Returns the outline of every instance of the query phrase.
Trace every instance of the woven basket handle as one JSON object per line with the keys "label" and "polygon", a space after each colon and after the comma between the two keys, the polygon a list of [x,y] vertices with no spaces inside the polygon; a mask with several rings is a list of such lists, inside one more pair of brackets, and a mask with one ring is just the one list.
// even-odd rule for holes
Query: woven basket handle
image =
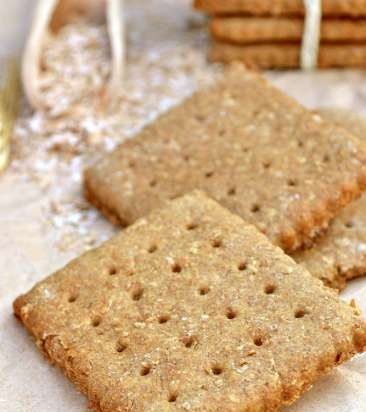
{"label": "woven basket handle", "polygon": [[97,20],[105,16],[107,23],[112,55],[111,73],[108,90],[108,97],[114,99],[120,86],[124,70],[125,60],[125,35],[123,13],[123,0],[96,0],[92,1],[84,0],[39,0],[34,13],[30,32],[28,37],[23,55],[22,64],[22,78],[24,90],[30,104],[34,107],[40,109],[47,109],[46,105],[42,98],[39,87],[39,83],[41,67],[41,55],[43,46],[45,41],[52,31],[56,31],[66,23],[75,19],[83,13],[92,19]]}

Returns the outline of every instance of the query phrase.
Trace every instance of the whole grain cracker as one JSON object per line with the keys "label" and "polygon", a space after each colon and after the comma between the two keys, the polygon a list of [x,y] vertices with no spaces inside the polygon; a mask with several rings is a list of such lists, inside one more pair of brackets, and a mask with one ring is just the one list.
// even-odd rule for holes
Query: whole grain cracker
{"label": "whole grain cracker", "polygon": [[[231,14],[270,15],[278,16],[279,15],[304,16],[304,0],[195,0],[194,5],[196,9],[213,14]],[[322,14],[325,16],[347,16],[358,17],[366,15],[366,0],[322,0]]]}
{"label": "whole grain cracker", "polygon": [[[264,70],[276,68],[281,69],[295,69],[300,67],[300,58],[301,48],[300,44],[288,43],[282,43],[239,45],[220,42],[213,42],[209,54],[209,60],[213,62],[229,63],[236,62],[240,62],[251,68]],[[366,44],[358,44],[325,43],[320,46],[319,51],[317,67],[322,69],[329,68],[362,68],[366,67]]]}
{"label": "whole grain cracker", "polygon": [[85,254],[36,286],[27,294],[18,298],[14,304],[15,312],[35,338],[39,347],[49,359],[62,368],[66,374],[89,399],[91,406],[102,412],[135,411],[272,411],[291,403],[319,377],[337,364],[344,362],[366,346],[366,324],[355,315],[355,309],[339,300],[333,291],[325,287],[255,229],[198,191],[172,202],[163,209],[155,211],[98,248]]}
{"label": "whole grain cracker", "polygon": [[165,201],[196,189],[202,189],[224,206],[254,224],[276,244],[287,250],[294,250],[318,234],[335,214],[354,198],[360,195],[366,184],[366,147],[344,130],[307,111],[290,98],[271,86],[261,77],[238,66],[233,67],[212,87],[199,92],[149,125],[136,137],[124,143],[111,154],[107,155],[97,164],[86,171],[85,186],[86,196],[112,219],[126,225],[131,223]]}
{"label": "whole grain cracker", "polygon": [[[360,199],[347,206],[330,224],[326,234],[319,239],[312,248],[304,251],[300,251],[293,255],[294,259],[305,267],[314,275],[323,280],[325,284],[342,290],[346,286],[346,281],[366,274],[366,195],[364,194]],[[356,136],[362,139],[366,139],[366,120],[358,115],[346,110],[336,109],[324,109],[319,111],[322,116],[349,130]]]}
{"label": "whole grain cracker", "polygon": [[[304,29],[304,18],[268,17],[242,17],[216,17],[211,20],[210,25],[210,31],[213,37],[221,41],[225,41],[242,44],[261,43],[265,42],[270,43],[291,41],[300,42],[302,38]],[[322,22],[320,35],[321,41],[336,42],[361,42],[366,40],[366,21],[362,19],[324,19]]]}

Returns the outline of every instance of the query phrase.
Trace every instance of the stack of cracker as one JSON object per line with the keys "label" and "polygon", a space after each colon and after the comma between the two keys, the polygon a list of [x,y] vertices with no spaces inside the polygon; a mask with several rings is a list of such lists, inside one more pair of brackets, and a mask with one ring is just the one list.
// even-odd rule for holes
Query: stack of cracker
{"label": "stack of cracker", "polygon": [[[213,40],[209,56],[210,60],[218,62],[242,61],[249,67],[261,69],[292,69],[300,67],[301,46],[304,28],[304,0],[293,1],[281,0],[272,1],[244,0],[195,0],[195,8],[211,15],[210,26],[210,32]],[[318,57],[318,68],[343,67],[366,67],[366,1],[362,0],[345,1],[341,0],[327,0],[322,2],[322,11],[323,17],[320,30],[320,45]]]}
{"label": "stack of cracker", "polygon": [[[352,250],[352,244],[336,243],[337,236],[357,239],[365,219],[361,210],[363,203],[350,203],[361,196],[366,187],[366,144],[345,129],[305,109],[255,74],[235,65],[211,88],[199,92],[162,116],[86,171],[85,188],[87,197],[115,222],[129,227],[97,249],[88,252],[37,285],[14,302],[15,313],[34,337],[41,351],[65,373],[89,399],[91,407],[101,412],[144,411],[252,411],[273,412],[293,402],[321,376],[339,364],[366,350],[366,324],[355,305],[342,302],[335,291],[322,284],[342,285],[344,273],[331,271],[342,251]],[[359,256],[351,255],[348,263],[349,273],[360,274]],[[325,266],[321,256],[335,257],[331,267]]]}

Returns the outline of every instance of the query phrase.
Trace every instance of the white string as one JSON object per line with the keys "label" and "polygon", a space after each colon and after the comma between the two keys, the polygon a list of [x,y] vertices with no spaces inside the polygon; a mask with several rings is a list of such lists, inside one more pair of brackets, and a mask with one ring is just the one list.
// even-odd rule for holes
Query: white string
{"label": "white string", "polygon": [[304,28],[301,49],[301,68],[304,70],[314,70],[317,66],[320,41],[320,34],[322,14],[322,7],[321,0],[304,0],[305,15]]}

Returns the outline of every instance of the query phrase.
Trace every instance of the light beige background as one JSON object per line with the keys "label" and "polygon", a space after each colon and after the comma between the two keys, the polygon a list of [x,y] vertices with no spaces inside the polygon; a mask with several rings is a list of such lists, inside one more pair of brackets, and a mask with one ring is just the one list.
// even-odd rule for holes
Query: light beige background
{"label": "light beige background", "polygon": [[2,0],[0,6],[0,56],[8,53],[13,50],[18,51],[23,45],[30,22],[33,8],[36,3],[36,0]]}
{"label": "light beige background", "polygon": [[[10,168],[5,175],[0,176],[0,412],[78,412],[87,410],[87,402],[63,376],[61,372],[48,364],[40,354],[24,329],[13,317],[11,305],[15,297],[29,288],[37,281],[64,264],[75,254],[75,250],[61,251],[56,246],[58,231],[54,226],[44,224],[44,209],[52,196],[52,191],[46,195],[35,185],[18,176],[15,168]],[[141,59],[133,61],[137,66],[142,59],[156,65],[157,58],[177,57],[177,53],[191,52],[200,61],[204,61],[204,39],[203,30],[195,29],[187,35],[188,26],[197,21],[189,12],[188,0],[155,0],[151,2],[131,0],[126,5],[132,10],[131,24],[135,25],[128,48],[142,55]],[[278,85],[310,107],[340,105],[365,113],[366,107],[366,74],[362,72],[349,72],[324,72],[315,74],[285,73],[269,75]],[[366,412],[366,356],[360,356],[341,367],[314,385],[313,389],[287,411],[297,412]],[[29,0],[2,3],[0,9],[0,50],[4,49],[9,37],[3,41],[4,32],[11,33],[23,31],[29,15],[28,8]],[[351,284],[342,296],[347,299],[355,297],[366,314],[366,280],[359,280]],[[192,86],[190,70],[183,70],[179,77],[179,86],[174,85],[182,94],[161,104],[158,110],[164,109],[181,98]],[[107,232],[109,225],[100,216],[97,220],[96,232],[102,234]],[[176,79],[176,73],[165,71],[167,79]],[[13,13],[16,9],[21,10],[22,18]],[[150,6],[150,11],[144,15],[147,2]],[[54,185],[60,184],[56,177],[52,177]],[[159,98],[159,90],[154,92]],[[19,39],[14,43],[21,44]]]}

